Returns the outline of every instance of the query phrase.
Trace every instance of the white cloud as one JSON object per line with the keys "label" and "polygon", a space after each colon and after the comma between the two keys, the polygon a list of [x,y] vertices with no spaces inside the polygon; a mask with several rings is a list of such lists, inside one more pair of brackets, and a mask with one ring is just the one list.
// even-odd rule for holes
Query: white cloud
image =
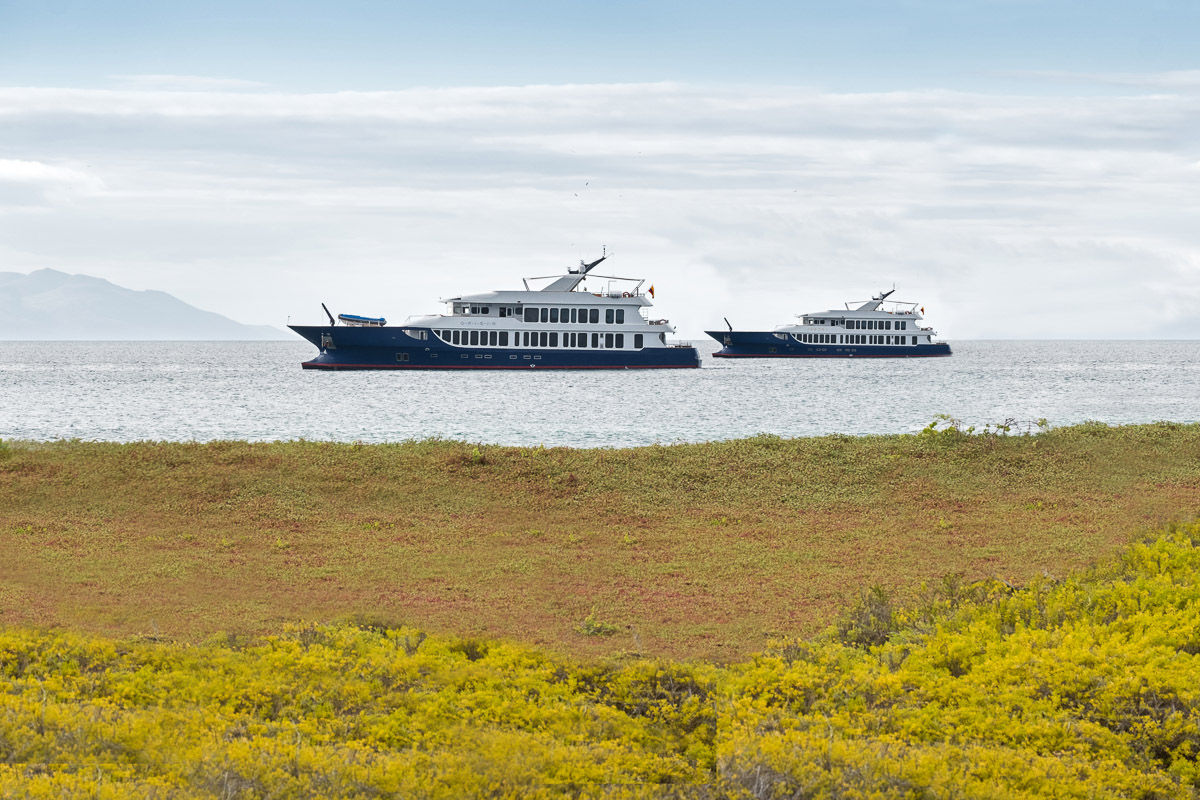
{"label": "white cloud", "polygon": [[115,75],[109,76],[112,81],[134,89],[151,90],[199,91],[233,91],[263,88],[265,84],[258,82],[238,79],[183,75],[159,74],[141,74],[137,75]]}
{"label": "white cloud", "polygon": [[1144,73],[1102,72],[1075,72],[1055,70],[1017,70],[996,73],[1002,76],[1060,83],[1089,83],[1125,87],[1148,88],[1157,88],[1171,90],[1187,90],[1200,89],[1200,70],[1181,70]]}
{"label": "white cloud", "polygon": [[788,87],[679,85],[664,83],[325,93],[0,88],[1,150],[0,172],[89,190],[72,199],[41,193],[37,216],[2,215],[33,201],[0,193],[0,259],[11,268],[50,267],[98,275],[134,288],[159,288],[243,321],[277,324],[289,315],[309,316],[319,300],[397,319],[436,308],[436,298],[479,289],[500,288],[594,255],[604,243],[617,252],[611,268],[649,277],[659,290],[659,307],[691,337],[729,317],[738,324],[769,327],[800,311],[832,306],[897,282],[902,296],[926,303],[933,323],[948,337],[1143,336],[1200,329],[1191,305],[1166,300],[1200,291],[1200,237],[1192,216],[1200,96],[1002,96],[943,91],[835,95]]}

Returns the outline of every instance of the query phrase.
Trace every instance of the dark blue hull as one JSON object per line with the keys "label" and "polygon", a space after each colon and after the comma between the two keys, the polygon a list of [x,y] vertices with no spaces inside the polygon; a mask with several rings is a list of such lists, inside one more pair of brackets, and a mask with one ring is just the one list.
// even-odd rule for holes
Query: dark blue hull
{"label": "dark blue hull", "polygon": [[[729,358],[895,358],[951,356],[952,352],[948,343],[938,343],[912,345],[822,344],[810,344],[798,342],[789,334],[782,339],[772,332],[716,331],[705,331],[708,335],[722,344],[722,349],[714,353],[714,357]],[[833,339],[839,334],[827,334]]]}
{"label": "dark blue hull", "polygon": [[[347,370],[382,369],[608,369],[661,368],[695,368],[700,366],[699,352],[693,347],[663,347],[638,350],[508,347],[462,347],[445,344],[428,329],[391,327],[295,326],[291,329],[318,347],[321,352],[312,360],[302,363],[303,369]],[[426,339],[417,338],[423,333]]]}

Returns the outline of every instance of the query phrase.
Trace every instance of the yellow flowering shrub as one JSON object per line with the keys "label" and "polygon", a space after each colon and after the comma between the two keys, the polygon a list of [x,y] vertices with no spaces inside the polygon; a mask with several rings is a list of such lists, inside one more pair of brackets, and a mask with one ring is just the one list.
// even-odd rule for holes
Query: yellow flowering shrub
{"label": "yellow flowering shrub", "polygon": [[382,797],[1025,798],[1196,798],[1200,778],[1200,525],[1190,525],[1130,546],[1114,561],[1083,575],[1016,588],[994,581],[964,587],[951,578],[910,608],[893,608],[885,593],[870,593],[836,628],[811,641],[780,641],[748,663],[728,665],[642,661],[616,665],[578,664],[508,643],[419,636],[416,630],[369,626],[296,626],[247,646],[220,640],[197,646],[155,642],[116,642],[60,631],[0,630],[0,797]]}
{"label": "yellow flowering shrub", "polygon": [[864,625],[843,624],[836,635],[814,644],[785,643],[738,670],[727,686],[732,708],[719,720],[718,755],[721,776],[750,797],[957,797],[1166,798],[1195,797],[1200,786],[1200,572],[1200,525],[1180,527],[1152,542],[1133,544],[1114,565],[1063,582],[1047,578],[1019,591],[992,584],[976,586],[938,613],[900,612],[891,615],[893,629],[882,644],[862,645]]}

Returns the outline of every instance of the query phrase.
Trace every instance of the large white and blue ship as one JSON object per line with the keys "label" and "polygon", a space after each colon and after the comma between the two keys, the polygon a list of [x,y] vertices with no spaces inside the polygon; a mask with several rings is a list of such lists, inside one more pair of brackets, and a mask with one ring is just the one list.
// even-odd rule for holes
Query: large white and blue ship
{"label": "large white and blue ship", "polygon": [[915,304],[887,300],[894,290],[878,294],[865,302],[846,303],[846,308],[799,315],[800,322],[778,326],[770,331],[735,331],[727,321],[728,331],[705,331],[722,345],[714,357],[795,358],[913,357],[949,356],[953,353],[948,343],[935,341],[936,331],[922,324],[924,309]]}
{"label": "large white and blue ship", "polygon": [[[668,340],[675,329],[662,319],[649,319],[645,312],[652,306],[653,286],[643,293],[644,280],[596,275],[592,271],[606,256],[561,275],[524,279],[524,290],[488,292],[445,299],[446,314],[411,317],[402,325],[388,325],[386,319],[342,314],[335,319],[326,309],[329,325],[288,325],[294,331],[312,343],[321,351],[315,358],[302,364],[305,369],[347,370],[358,369],[568,369],[695,368],[701,364],[696,347]],[[551,281],[538,290],[529,282]]]}

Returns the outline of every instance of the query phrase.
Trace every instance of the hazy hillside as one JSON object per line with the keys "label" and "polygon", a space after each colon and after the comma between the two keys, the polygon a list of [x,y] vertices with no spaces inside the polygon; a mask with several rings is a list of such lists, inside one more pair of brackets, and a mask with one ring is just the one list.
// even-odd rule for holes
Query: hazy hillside
{"label": "hazy hillside", "polygon": [[122,340],[254,340],[289,338],[285,331],[264,325],[245,325],[218,314],[197,309],[164,292],[129,290],[102,279],[83,275],[72,275],[50,269],[42,269],[29,274],[0,272],[0,340],[66,340],[89,339]]}

